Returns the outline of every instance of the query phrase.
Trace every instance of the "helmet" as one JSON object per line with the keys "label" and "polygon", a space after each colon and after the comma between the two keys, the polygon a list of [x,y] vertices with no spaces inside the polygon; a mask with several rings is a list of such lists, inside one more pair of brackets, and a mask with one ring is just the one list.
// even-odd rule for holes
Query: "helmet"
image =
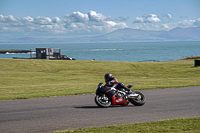
{"label": "helmet", "polygon": [[106,73],[108,74],[105,74],[104,78],[106,83],[108,81],[111,79],[112,79],[112,74],[111,73]]}

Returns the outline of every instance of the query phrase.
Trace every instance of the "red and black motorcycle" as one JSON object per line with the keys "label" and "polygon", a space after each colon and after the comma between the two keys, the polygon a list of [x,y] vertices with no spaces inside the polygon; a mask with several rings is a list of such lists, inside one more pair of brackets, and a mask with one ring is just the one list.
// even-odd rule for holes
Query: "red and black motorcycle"
{"label": "red and black motorcycle", "polygon": [[[132,93],[129,93],[122,88],[123,89],[116,89],[113,87],[108,87],[101,85],[104,83],[99,83],[99,84],[96,91],[95,102],[99,107],[108,107],[112,105],[116,105],[127,106],[129,103],[130,101],[133,105],[137,106],[141,106],[145,104],[146,100],[145,96],[140,92],[138,91],[132,91]],[[131,85],[126,86],[129,88],[130,88],[133,86]]]}

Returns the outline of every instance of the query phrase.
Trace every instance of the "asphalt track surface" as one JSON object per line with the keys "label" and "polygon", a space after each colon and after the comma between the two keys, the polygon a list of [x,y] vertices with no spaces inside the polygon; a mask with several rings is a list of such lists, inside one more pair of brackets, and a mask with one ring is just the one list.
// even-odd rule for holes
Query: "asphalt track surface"
{"label": "asphalt track surface", "polygon": [[120,106],[107,108],[100,108],[95,104],[94,100],[95,94],[79,95],[67,96],[44,98],[37,98],[21,100],[16,100],[0,101],[0,133],[29,133],[52,132],[60,130],[65,130],[81,128],[96,127],[114,125],[126,124],[135,123],[148,122],[166,119],[179,118],[200,117],[200,87],[188,87],[184,88],[175,88],[152,90],[142,90],[141,92],[146,96],[147,100],[145,105],[140,107],[130,104],[124,108]]}

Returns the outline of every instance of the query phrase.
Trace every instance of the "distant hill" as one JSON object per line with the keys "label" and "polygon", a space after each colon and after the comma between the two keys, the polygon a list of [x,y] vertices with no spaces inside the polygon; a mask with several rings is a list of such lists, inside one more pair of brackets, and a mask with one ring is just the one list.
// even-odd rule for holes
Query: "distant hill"
{"label": "distant hill", "polygon": [[193,27],[191,28],[176,28],[169,31],[152,31],[133,29],[128,28],[117,30],[115,31],[101,36],[95,37],[93,37],[93,40],[102,41],[109,41],[113,42],[117,41],[126,42],[135,42],[139,41],[143,42],[150,41],[200,41],[200,27]]}
{"label": "distant hill", "polygon": [[184,28],[186,29],[180,28],[176,28],[164,33],[159,35],[159,36],[167,39],[168,40],[176,40],[180,41],[178,40],[187,41],[196,41],[194,40],[199,41],[200,39],[200,27],[193,27],[191,28]]}
{"label": "distant hill", "polygon": [[162,41],[200,41],[200,27],[193,27],[189,28],[176,28],[169,31],[153,31],[134,29],[129,28],[121,29],[120,29],[104,35],[89,37],[69,38],[53,38],[45,39],[29,37],[19,38],[15,39],[11,38],[6,38],[0,37],[0,43],[84,43],[113,42],[144,42],[155,41],[153,42]]}

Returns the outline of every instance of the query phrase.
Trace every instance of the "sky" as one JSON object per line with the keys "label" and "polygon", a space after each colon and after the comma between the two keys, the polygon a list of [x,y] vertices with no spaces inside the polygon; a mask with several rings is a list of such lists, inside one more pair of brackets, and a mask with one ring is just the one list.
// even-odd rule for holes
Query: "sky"
{"label": "sky", "polygon": [[168,31],[178,27],[184,28],[195,27],[200,26],[200,0],[0,0],[0,37],[10,37],[14,38],[23,37],[58,38],[64,38],[88,36],[93,36],[100,35],[112,32],[119,29],[129,28],[136,29],[146,30],[163,31]]}

